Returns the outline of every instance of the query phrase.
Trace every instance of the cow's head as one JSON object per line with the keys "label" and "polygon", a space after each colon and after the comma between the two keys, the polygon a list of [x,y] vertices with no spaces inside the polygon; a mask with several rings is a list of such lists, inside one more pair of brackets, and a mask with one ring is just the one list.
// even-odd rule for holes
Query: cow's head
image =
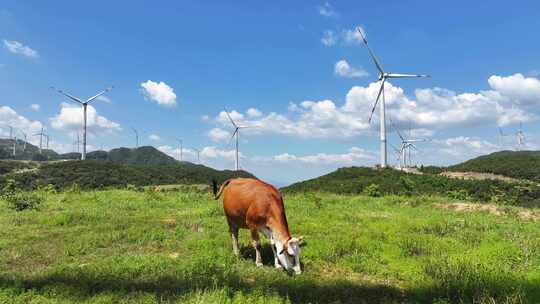
{"label": "cow's head", "polygon": [[295,238],[293,237],[283,244],[280,242],[276,242],[276,247],[278,254],[278,258],[282,266],[288,271],[293,271],[297,274],[301,274],[300,255],[300,245],[302,242],[302,238]]}

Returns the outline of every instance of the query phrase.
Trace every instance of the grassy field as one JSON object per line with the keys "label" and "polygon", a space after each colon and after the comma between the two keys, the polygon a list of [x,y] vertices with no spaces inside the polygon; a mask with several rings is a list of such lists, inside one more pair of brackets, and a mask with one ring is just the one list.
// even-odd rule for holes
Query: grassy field
{"label": "grassy field", "polygon": [[270,303],[540,303],[540,223],[516,217],[521,209],[508,207],[505,214],[497,215],[478,212],[461,212],[437,207],[451,202],[441,197],[407,197],[389,196],[380,198],[315,194],[292,194],[285,197],[290,227],[293,235],[303,235],[306,241],[302,254],[305,273],[299,276],[291,276],[274,269],[271,250],[266,241],[263,247],[264,267],[256,269],[247,231],[242,231],[240,236],[242,257],[238,259],[233,255],[221,204],[212,200],[208,193],[195,193],[113,190],[96,192],[65,192],[57,194],[40,193],[47,198],[38,210],[13,211],[0,202],[0,303]]}

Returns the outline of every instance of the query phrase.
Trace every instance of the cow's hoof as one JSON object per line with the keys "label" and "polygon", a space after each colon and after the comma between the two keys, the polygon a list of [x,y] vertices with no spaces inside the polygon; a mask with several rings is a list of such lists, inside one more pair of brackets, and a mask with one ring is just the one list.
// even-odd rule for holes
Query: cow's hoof
{"label": "cow's hoof", "polygon": [[279,264],[275,264],[275,268],[278,269],[282,269],[283,268],[281,264],[277,263]]}
{"label": "cow's hoof", "polygon": [[263,267],[263,264],[260,262],[256,262],[256,267]]}

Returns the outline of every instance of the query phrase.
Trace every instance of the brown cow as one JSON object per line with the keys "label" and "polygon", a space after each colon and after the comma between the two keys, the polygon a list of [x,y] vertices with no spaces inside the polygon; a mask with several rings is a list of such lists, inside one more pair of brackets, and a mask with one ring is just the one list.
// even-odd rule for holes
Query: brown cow
{"label": "brown cow", "polygon": [[292,238],[289,231],[282,197],[278,190],[272,186],[259,180],[247,178],[237,178],[224,181],[218,193],[216,181],[213,182],[214,194],[216,201],[223,194],[223,205],[232,239],[234,253],[239,256],[238,243],[238,234],[239,228],[245,228],[251,231],[252,243],[256,251],[256,266],[262,266],[259,234],[259,230],[270,240],[274,256],[275,268],[284,268],[288,271],[293,270],[297,274],[301,273],[299,258],[301,239]]}

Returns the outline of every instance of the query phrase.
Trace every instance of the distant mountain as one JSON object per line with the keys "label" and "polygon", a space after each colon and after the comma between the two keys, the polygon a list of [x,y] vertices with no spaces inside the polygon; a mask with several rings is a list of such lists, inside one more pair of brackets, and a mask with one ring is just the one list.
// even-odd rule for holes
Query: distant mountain
{"label": "distant mountain", "polygon": [[537,182],[540,182],[540,151],[503,151],[481,156],[447,168],[446,169],[450,171],[465,171],[497,174],[518,179],[525,179]]}
{"label": "distant mountain", "polygon": [[25,143],[23,140],[17,139],[16,146],[16,152],[14,157],[13,154],[13,146],[16,140],[12,139],[0,139],[0,159],[28,160],[55,160],[60,158],[60,155],[54,151],[49,149],[42,149],[41,155],[38,147],[27,142]]}
{"label": "distant mountain", "polygon": [[87,160],[105,160],[117,163],[136,165],[172,165],[180,163],[172,157],[151,146],[143,146],[135,149],[125,148],[119,148],[108,151],[94,151],[87,154]]}

